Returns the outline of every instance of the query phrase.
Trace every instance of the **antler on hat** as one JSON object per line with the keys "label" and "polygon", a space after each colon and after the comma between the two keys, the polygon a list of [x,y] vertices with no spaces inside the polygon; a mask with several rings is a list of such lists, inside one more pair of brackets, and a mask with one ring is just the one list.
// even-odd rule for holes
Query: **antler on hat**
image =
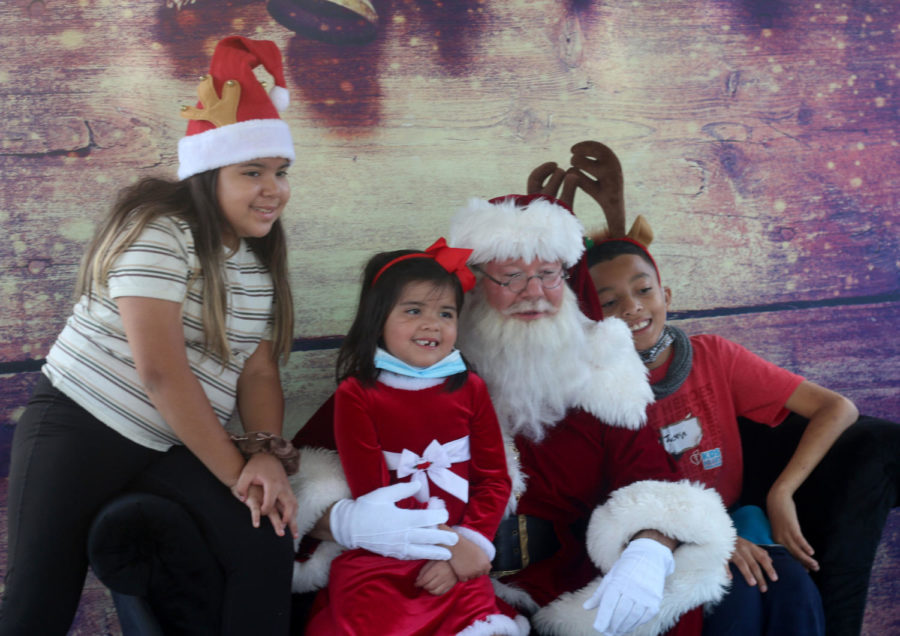
{"label": "antler on hat", "polygon": [[[284,77],[281,52],[273,41],[255,40],[239,36],[229,36],[220,41],[214,50],[209,73],[198,87],[198,102],[195,107],[187,106],[182,108],[182,117],[189,119],[186,135],[178,143],[179,164],[178,177],[184,179],[198,173],[236,163],[264,157],[283,157],[293,162],[295,154],[289,128],[279,115],[289,105],[289,96]],[[269,93],[252,71],[261,63],[273,78],[275,85]]]}
{"label": "antler on hat", "polygon": [[[530,194],[552,197],[558,196],[561,203],[573,209],[576,190],[580,188],[592,197],[601,207],[607,222],[607,228],[591,237],[594,241],[611,240],[627,240],[649,245],[654,236],[644,216],[638,216],[627,235],[625,230],[626,222],[624,202],[624,181],[620,162],[613,151],[601,142],[593,141],[583,141],[571,146],[570,168],[564,170],[554,162],[543,163],[533,170],[527,179],[527,189]],[[584,314],[595,319],[602,319],[602,309],[588,271],[587,260],[580,254],[581,258],[569,264],[569,284],[578,297],[580,306]]]}
{"label": "antler on hat", "polygon": [[646,219],[641,215],[637,216],[630,230],[626,233],[626,215],[624,201],[624,180],[621,165],[615,153],[607,146],[600,142],[587,140],[577,143],[571,147],[570,167],[566,174],[566,180],[572,179],[574,183],[592,197],[601,207],[607,222],[606,230],[592,235],[592,240],[614,239],[627,237],[648,247],[653,239],[653,233]]}

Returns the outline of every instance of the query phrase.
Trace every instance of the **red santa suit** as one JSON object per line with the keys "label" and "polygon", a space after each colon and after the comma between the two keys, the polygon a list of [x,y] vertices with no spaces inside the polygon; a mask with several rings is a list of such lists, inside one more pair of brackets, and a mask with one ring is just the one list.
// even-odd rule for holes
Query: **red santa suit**
{"label": "red santa suit", "polygon": [[[376,386],[364,387],[355,377],[342,382],[335,395],[334,435],[340,458],[353,498],[380,487],[411,479],[422,485],[418,494],[397,504],[402,507],[421,508],[440,500],[449,512],[448,524],[487,551],[492,552],[491,541],[510,495],[511,488],[499,426],[483,380],[470,373],[462,388],[448,392],[445,384],[403,377],[382,371]],[[517,624],[499,612],[490,578],[484,576],[457,583],[446,593],[436,597],[413,583],[426,560],[398,560],[358,549],[345,552],[333,560],[328,588],[320,594],[307,634],[322,634],[520,634]]]}
{"label": "red santa suit", "polygon": [[735,538],[733,527],[717,492],[679,479],[674,463],[660,446],[652,429],[644,424],[644,408],[652,401],[643,364],[638,357],[627,325],[615,318],[593,323],[585,318],[586,345],[593,353],[593,363],[571,397],[572,408],[538,440],[521,434],[514,437],[515,452],[510,462],[518,502],[512,512],[552,521],[560,546],[552,556],[528,565],[521,571],[498,581],[498,594],[516,607],[533,613],[532,622],[542,633],[562,636],[593,635],[594,612],[581,607],[636,533],[652,528],[683,543],[674,551],[675,572],[666,579],[663,601],[658,615],[631,633],[637,635],[663,634],[700,635],[702,604],[720,599],[728,582],[725,569]]}

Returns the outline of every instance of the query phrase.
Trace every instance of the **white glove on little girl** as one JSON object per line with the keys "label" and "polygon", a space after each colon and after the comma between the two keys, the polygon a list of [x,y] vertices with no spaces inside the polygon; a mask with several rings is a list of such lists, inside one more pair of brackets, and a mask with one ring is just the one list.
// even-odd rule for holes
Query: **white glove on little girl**
{"label": "white glove on little girl", "polygon": [[330,531],[336,542],[348,548],[363,548],[381,555],[408,560],[422,559],[433,560],[448,560],[451,556],[450,551],[441,545],[455,545],[458,540],[457,533],[437,529],[437,525],[446,522],[448,517],[446,509],[403,509],[396,506],[396,502],[411,496],[419,490],[419,485],[411,482],[403,482],[377,489],[355,500],[345,499],[338,501],[332,508],[330,516]]}
{"label": "white glove on little girl", "polygon": [[674,558],[671,550],[660,542],[647,538],[640,538],[630,542],[626,548],[604,577],[594,594],[582,606],[588,610],[597,608],[597,615],[593,625],[596,630],[608,636],[617,636],[631,631],[654,617],[659,611],[666,577],[674,571]]}

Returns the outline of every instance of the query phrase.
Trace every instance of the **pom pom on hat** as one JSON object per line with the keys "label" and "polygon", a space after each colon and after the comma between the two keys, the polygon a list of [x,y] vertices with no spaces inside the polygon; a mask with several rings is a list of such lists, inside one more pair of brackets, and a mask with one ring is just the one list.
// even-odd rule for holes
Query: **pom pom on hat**
{"label": "pom pom on hat", "polygon": [[451,246],[474,250],[468,262],[477,263],[511,259],[561,261],[565,267],[570,267],[578,261],[584,251],[583,226],[564,203],[546,195],[509,195],[488,200],[473,198],[466,207],[459,210],[452,220],[449,234]]}
{"label": "pom pom on hat", "polygon": [[269,96],[273,104],[279,113],[285,111],[289,105],[290,101],[289,91],[285,88],[277,85],[270,91]]}
{"label": "pom pom on hat", "polygon": [[[217,43],[212,59],[209,73],[197,89],[199,100],[196,107],[183,106],[181,115],[189,120],[186,134],[178,143],[179,164],[178,177],[184,179],[198,173],[236,163],[264,157],[283,157],[291,161],[296,158],[289,128],[278,114],[290,104],[283,71],[281,53],[274,41],[254,40],[238,36],[229,36]],[[274,80],[275,85],[270,94],[252,72],[261,63]]]}

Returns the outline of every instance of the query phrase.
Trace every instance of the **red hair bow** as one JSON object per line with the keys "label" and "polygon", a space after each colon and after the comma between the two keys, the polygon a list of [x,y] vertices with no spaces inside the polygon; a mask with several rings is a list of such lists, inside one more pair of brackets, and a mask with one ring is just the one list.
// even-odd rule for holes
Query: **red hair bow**
{"label": "red hair bow", "polygon": [[445,239],[441,237],[423,252],[403,255],[390,261],[382,267],[374,277],[372,282],[373,286],[381,275],[390,267],[399,262],[413,258],[432,258],[449,273],[456,276],[460,282],[463,292],[467,292],[475,286],[476,280],[474,275],[467,265],[467,261],[473,250],[461,248],[453,248],[448,246]]}

